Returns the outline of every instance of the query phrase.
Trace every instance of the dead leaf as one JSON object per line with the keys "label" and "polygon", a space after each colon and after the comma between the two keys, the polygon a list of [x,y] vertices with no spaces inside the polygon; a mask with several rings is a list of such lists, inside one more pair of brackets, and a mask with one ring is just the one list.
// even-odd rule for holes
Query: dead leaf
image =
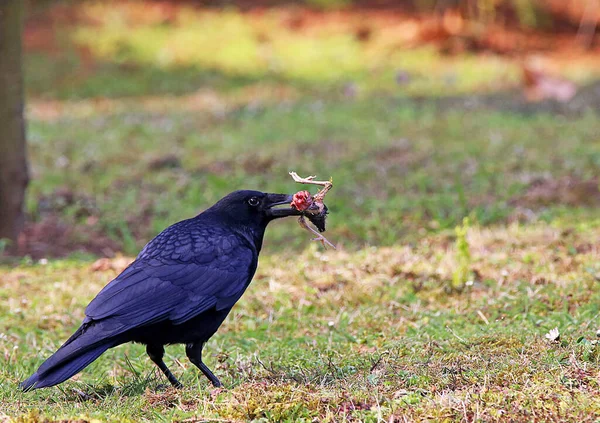
{"label": "dead leaf", "polygon": [[106,258],[102,258],[95,261],[91,266],[91,270],[95,272],[113,270],[119,272],[123,271],[132,261],[131,259],[123,256],[119,256],[112,259]]}
{"label": "dead leaf", "polygon": [[528,101],[535,102],[545,100],[553,100],[561,102],[567,102],[571,100],[577,92],[577,86],[571,81],[561,77],[551,75],[546,71],[542,69],[540,64],[528,63],[522,64],[522,72],[525,96]]}

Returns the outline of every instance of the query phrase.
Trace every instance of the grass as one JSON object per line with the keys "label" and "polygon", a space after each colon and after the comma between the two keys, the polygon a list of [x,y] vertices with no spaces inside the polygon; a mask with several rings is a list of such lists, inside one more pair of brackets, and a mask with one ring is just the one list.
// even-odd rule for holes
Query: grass
{"label": "grass", "polygon": [[[597,165],[594,158],[600,126],[595,115],[561,118],[545,115],[531,117],[484,111],[440,111],[433,107],[413,107],[410,102],[373,98],[359,101],[300,100],[292,104],[277,104],[260,108],[246,106],[226,111],[217,117],[210,113],[200,114],[178,110],[160,113],[132,110],[80,118],[66,116],[51,122],[31,121],[29,135],[34,177],[30,190],[29,212],[35,216],[44,214],[39,205],[60,209],[60,204],[39,203],[39,197],[51,197],[60,187],[73,193],[76,200],[66,210],[73,220],[85,221],[91,213],[98,216],[100,226],[119,239],[130,230],[137,235],[128,252],[133,255],[143,242],[170,223],[193,215],[234,188],[249,187],[272,191],[293,192],[296,188],[286,174],[290,170],[332,178],[337,186],[329,204],[335,219],[331,237],[349,245],[390,245],[405,237],[414,239],[419,230],[453,229],[466,215],[483,224],[502,222],[514,217],[520,203],[512,201],[524,193],[532,180],[573,175],[584,180],[593,176]],[[274,244],[304,244],[304,240],[295,240],[282,225],[277,225],[273,233]],[[546,221],[572,212],[553,206],[542,209]],[[157,169],[152,165],[168,152],[175,165]]]}
{"label": "grass", "polygon": [[[32,177],[26,209],[32,226],[58,218],[69,230],[57,234],[39,254],[0,266],[0,382],[0,420],[30,422],[50,420],[171,421],[591,421],[599,414],[598,287],[598,179],[598,113],[576,105],[589,98],[584,91],[571,105],[525,105],[514,92],[494,94],[495,89],[514,89],[519,65],[510,59],[486,55],[446,58],[430,47],[396,48],[398,34],[383,26],[364,42],[351,35],[361,19],[349,17],[295,30],[291,10],[277,10],[259,15],[178,7],[171,18],[135,2],[107,5],[87,2],[75,8],[79,19],[52,28],[53,49],[30,51],[26,57],[28,92],[28,136]],[[185,358],[180,345],[167,348],[167,363],[187,387],[181,391],[158,389],[164,381],[139,345],[126,345],[109,351],[79,375],[56,388],[23,394],[16,387],[79,326],[86,304],[153,235],[175,221],[192,216],[235,188],[253,188],[274,192],[293,192],[298,189],[287,175],[289,170],[335,180],[327,202],[331,212],[327,237],[340,247],[337,251],[321,251],[293,221],[275,223],[269,229],[258,272],[250,288],[206,349],[206,359],[228,389],[216,392]],[[95,256],[77,249],[101,236],[110,237],[126,255],[94,267]],[[594,72],[571,64],[564,74],[586,82]],[[64,235],[69,237],[66,254],[57,254]],[[561,335],[557,342],[544,337],[556,327]],[[202,40],[203,50],[190,41]]]}
{"label": "grass", "polygon": [[[593,245],[599,231],[575,231],[567,235],[560,230],[541,224],[524,227],[517,225],[491,229],[469,228],[467,238],[472,252],[472,267],[477,275],[474,284],[460,294],[447,294],[456,260],[447,235],[428,236],[419,245],[372,248],[356,252],[324,252],[312,247],[298,256],[272,255],[265,257],[250,289],[219,332],[206,346],[207,359],[229,389],[215,392],[184,357],[182,347],[168,348],[168,363],[187,386],[182,391],[157,391],[157,386],[165,382],[145,356],[142,346],[128,345],[113,349],[74,379],[58,388],[23,394],[15,387],[76,328],[88,300],[125,264],[116,260],[117,270],[91,271],[89,262],[62,260],[3,270],[1,327],[11,328],[0,341],[8,364],[0,371],[5,382],[0,397],[4,414],[36,419],[36,412],[55,419],[83,417],[88,419],[170,421],[192,419],[318,421],[408,419],[488,420],[557,419],[564,421],[588,420],[598,412],[598,351],[595,334],[600,301],[598,294],[598,251]],[[545,339],[545,334],[557,326],[561,339],[555,342]]]}
{"label": "grass", "polygon": [[362,41],[352,32],[363,25],[359,17],[342,15],[338,20],[320,16],[312,23],[313,16],[295,13],[294,9],[257,12],[242,14],[234,9],[213,11],[181,6],[167,17],[138,2],[130,2],[119,7],[101,2],[87,2],[78,8],[77,17],[89,24],[73,26],[66,22],[53,38],[71,47],[49,57],[43,54],[33,54],[29,59],[32,65],[45,67],[48,71],[30,76],[29,92],[59,98],[115,97],[170,93],[185,94],[200,86],[226,91],[234,91],[250,83],[261,81],[268,84],[287,83],[309,93],[318,85],[320,89],[336,90],[351,83],[360,92],[399,90],[407,94],[465,93],[475,89],[486,90],[518,80],[518,64],[493,56],[468,55],[457,60],[441,56],[433,47],[404,48],[412,40],[402,33],[416,32],[410,25],[399,28],[388,20],[375,21],[379,30],[373,30],[368,42]]}

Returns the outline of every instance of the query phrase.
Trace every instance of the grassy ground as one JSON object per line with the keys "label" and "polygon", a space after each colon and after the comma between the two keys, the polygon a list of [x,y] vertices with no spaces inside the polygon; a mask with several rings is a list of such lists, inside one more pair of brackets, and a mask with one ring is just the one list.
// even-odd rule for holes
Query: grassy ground
{"label": "grassy ground", "polygon": [[[372,248],[354,252],[323,252],[314,247],[295,257],[272,255],[265,257],[251,287],[217,336],[206,345],[207,360],[228,388],[216,392],[184,357],[182,347],[169,347],[167,361],[188,387],[180,391],[156,391],[163,380],[146,356],[142,346],[128,345],[110,351],[73,380],[56,388],[23,395],[15,386],[66,338],[82,317],[87,300],[124,266],[123,260],[114,260],[114,269],[93,271],[89,263],[65,260],[4,270],[0,324],[7,329],[0,342],[8,364],[0,370],[4,382],[0,394],[3,414],[27,416],[21,421],[37,421],[39,414],[52,417],[166,421],[174,420],[293,421],[413,421],[423,419],[455,421],[527,420],[589,421],[600,412],[598,374],[597,318],[600,311],[597,229],[567,232],[541,224],[524,227],[516,225],[494,229],[470,228],[467,237],[473,281],[459,291],[450,289],[457,262],[449,236],[427,236],[418,245]],[[544,337],[555,326],[560,332],[560,340],[551,341]]]}
{"label": "grassy ground", "polygon": [[[119,8],[87,3],[73,14],[58,13],[60,25],[31,25],[26,65],[32,182],[28,199],[27,258],[0,266],[0,349],[5,361],[0,370],[0,418],[31,422],[56,419],[178,421],[466,421],[519,420],[590,421],[600,413],[597,345],[600,218],[595,209],[600,203],[597,174],[600,165],[596,86],[590,84],[569,104],[527,105],[517,92],[518,62],[490,55],[446,58],[430,47],[396,48],[403,41],[385,25],[364,42],[351,35],[356,21],[346,18],[299,30],[289,10],[248,16],[231,10],[221,13],[182,8],[169,13],[139,8],[133,1]],[[269,228],[260,269],[250,289],[206,349],[206,358],[228,389],[215,392],[188,362],[181,347],[169,347],[167,362],[188,387],[180,391],[156,389],[163,382],[139,345],[128,345],[112,350],[71,381],[52,389],[23,394],[16,387],[79,325],[85,305],[128,261],[124,257],[94,267],[96,255],[135,254],[148,239],[172,222],[194,215],[232,189],[249,188],[292,193],[298,189],[287,175],[288,170],[334,178],[328,236],[340,249],[326,252],[309,244],[307,235],[291,220]],[[585,84],[594,76],[593,67],[577,61],[564,69],[564,75]],[[561,339],[552,341],[544,335],[558,327]]]}

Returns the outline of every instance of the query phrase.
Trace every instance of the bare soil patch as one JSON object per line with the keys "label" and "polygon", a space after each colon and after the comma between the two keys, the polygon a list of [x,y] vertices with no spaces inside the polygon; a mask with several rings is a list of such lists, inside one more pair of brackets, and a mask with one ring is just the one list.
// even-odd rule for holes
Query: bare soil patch
{"label": "bare soil patch", "polygon": [[522,195],[512,200],[511,204],[516,206],[532,208],[536,208],[554,205],[583,206],[589,207],[600,205],[600,187],[598,178],[584,180],[574,176],[568,176],[556,179],[552,178],[538,179],[532,182],[526,192]]}
{"label": "bare soil patch", "polygon": [[121,245],[101,232],[92,225],[79,225],[75,226],[67,223],[55,215],[49,215],[36,222],[27,222],[23,231],[19,238],[16,255],[21,256],[27,255],[36,260],[47,258],[65,257],[75,252],[89,253],[94,255],[112,257],[116,252],[121,250]]}

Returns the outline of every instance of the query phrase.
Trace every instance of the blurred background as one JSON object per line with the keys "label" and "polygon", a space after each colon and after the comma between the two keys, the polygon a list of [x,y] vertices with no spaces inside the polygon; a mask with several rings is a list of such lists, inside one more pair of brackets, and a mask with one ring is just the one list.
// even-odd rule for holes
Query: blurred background
{"label": "blurred background", "polygon": [[[245,1],[89,1],[31,0],[26,2],[23,34],[27,132],[31,179],[26,200],[27,222],[18,242],[19,253],[37,259],[45,257],[133,254],[160,230],[180,219],[190,218],[232,190],[243,188],[292,193],[299,189],[288,176],[288,170],[334,179],[335,187],[329,195],[329,239],[347,249],[416,242],[428,233],[452,233],[466,215],[479,226],[543,221],[553,225],[599,225],[596,208],[600,202],[598,171],[600,164],[600,82],[600,2],[592,0],[423,0],[403,1],[367,0]],[[299,249],[306,247],[309,237],[291,222],[279,222],[272,227],[265,248],[272,252],[284,245]]]}
{"label": "blurred background", "polygon": [[[5,192],[17,183],[6,183],[20,137],[5,133],[18,107],[4,108],[21,74],[5,52],[21,43],[4,36],[16,21],[3,11],[23,8],[23,75],[30,181],[24,203],[25,225],[13,245],[0,239],[0,252],[14,248],[0,263],[0,421],[208,421],[532,421],[588,421],[599,414],[600,216],[600,0],[464,0],[360,1],[342,0],[122,1],[0,0],[0,238],[3,233]],[[115,348],[61,388],[24,394],[16,387],[80,325],[87,302],[128,264],[148,240],[172,223],[194,216],[234,189],[293,193],[302,189],[287,172],[333,179],[334,187],[325,199],[330,211],[326,235],[339,249],[328,253],[290,218],[269,225],[255,282],[205,349],[205,359],[229,389],[212,392],[178,347],[167,349],[167,362],[188,389],[161,391],[164,379],[139,344]]]}

